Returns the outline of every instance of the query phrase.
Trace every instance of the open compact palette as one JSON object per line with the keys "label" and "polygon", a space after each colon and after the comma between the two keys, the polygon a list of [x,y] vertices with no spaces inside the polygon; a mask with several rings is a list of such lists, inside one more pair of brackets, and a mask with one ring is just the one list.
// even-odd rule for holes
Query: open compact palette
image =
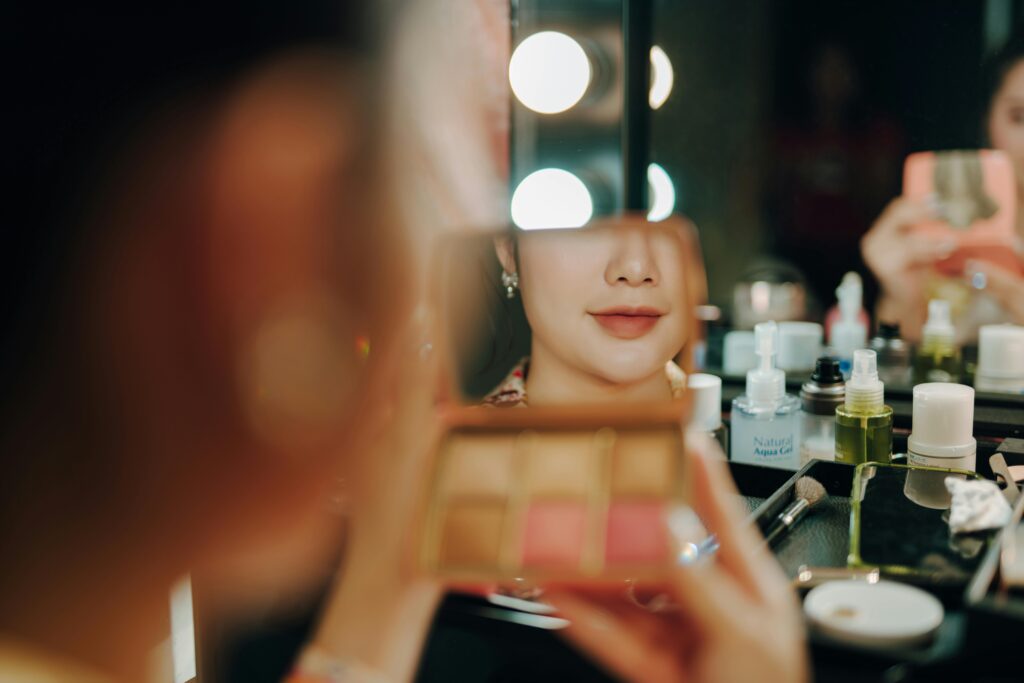
{"label": "open compact palette", "polygon": [[456,581],[490,581],[520,578],[553,581],[615,581],[661,577],[672,561],[673,551],[665,522],[669,507],[687,502],[684,450],[680,422],[683,411],[681,402],[599,409],[582,407],[513,409],[465,408],[454,410],[436,453],[420,538],[419,561],[423,570]]}
{"label": "open compact palette", "polygon": [[[641,213],[595,221],[580,230],[545,230],[529,235],[510,227],[450,236],[438,242],[432,291],[438,313],[433,338],[442,363],[439,403],[444,427],[435,448],[414,547],[418,570],[460,584],[486,584],[521,579],[549,582],[598,583],[662,578],[674,559],[665,517],[670,507],[687,503],[683,430],[687,414],[685,398],[655,402],[527,406],[517,403],[480,406],[489,392],[508,383],[509,374],[530,351],[531,333],[522,296],[502,285],[499,247],[514,255],[530,241],[533,249],[573,254],[576,259],[605,259],[622,235],[636,234],[664,249],[665,268],[678,266],[679,282],[671,303],[687,320],[679,354],[685,368],[700,330],[691,313],[702,298],[704,277],[694,227],[679,217],[652,224]],[[594,291],[611,298],[601,260],[592,268]]]}

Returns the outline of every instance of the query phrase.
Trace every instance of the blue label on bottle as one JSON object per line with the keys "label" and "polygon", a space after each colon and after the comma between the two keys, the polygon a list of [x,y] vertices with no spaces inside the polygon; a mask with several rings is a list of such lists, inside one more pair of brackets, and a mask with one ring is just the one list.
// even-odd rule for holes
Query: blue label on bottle
{"label": "blue label on bottle", "polygon": [[772,460],[791,457],[793,454],[793,437],[791,435],[786,437],[754,437],[754,457]]}

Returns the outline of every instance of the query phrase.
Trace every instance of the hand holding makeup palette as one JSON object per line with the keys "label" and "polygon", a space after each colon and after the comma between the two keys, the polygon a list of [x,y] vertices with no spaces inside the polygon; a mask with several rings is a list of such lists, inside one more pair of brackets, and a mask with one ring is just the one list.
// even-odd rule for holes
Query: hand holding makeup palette
{"label": "hand holding makeup palette", "polygon": [[508,410],[466,407],[455,411],[437,450],[420,538],[419,565],[426,572],[454,581],[500,581],[522,578],[537,581],[610,581],[654,579],[664,574],[675,558],[666,522],[668,510],[687,501],[680,402],[652,406],[636,404],[625,409],[531,408]]}

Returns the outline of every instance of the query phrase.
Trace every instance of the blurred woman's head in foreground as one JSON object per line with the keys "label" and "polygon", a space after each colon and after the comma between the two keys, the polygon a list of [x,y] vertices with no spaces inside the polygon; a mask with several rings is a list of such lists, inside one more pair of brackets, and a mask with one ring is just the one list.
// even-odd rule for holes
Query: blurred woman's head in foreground
{"label": "blurred woman's head in foreground", "polygon": [[[393,331],[407,308],[403,240],[382,199],[376,137],[376,55],[380,40],[362,3],[317,2],[298,9],[257,2],[194,11],[171,5],[114,13],[83,6],[63,13],[25,3],[8,14],[5,41],[18,55],[7,95],[16,120],[7,130],[5,182],[12,214],[2,239],[2,445],[4,472],[0,482],[0,553],[12,561],[0,584],[0,632],[14,626],[47,642],[57,610],[92,610],[101,622],[113,593],[138,604],[165,598],[159,589],[184,570],[215,566],[270,537],[283,538],[322,510],[348,453],[363,448],[388,371]],[[125,638],[143,641],[152,635],[126,628]]]}

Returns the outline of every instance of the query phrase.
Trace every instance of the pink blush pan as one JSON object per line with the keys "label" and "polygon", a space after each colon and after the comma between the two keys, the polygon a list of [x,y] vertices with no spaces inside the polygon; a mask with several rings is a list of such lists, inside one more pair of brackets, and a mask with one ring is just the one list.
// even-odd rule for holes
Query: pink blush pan
{"label": "pink blush pan", "polygon": [[586,518],[586,507],[583,502],[569,501],[534,501],[530,505],[526,515],[525,534],[523,549],[523,566],[542,566],[573,567],[579,565],[584,545]]}
{"label": "pink blush pan", "polygon": [[665,530],[664,507],[660,501],[623,501],[611,503],[608,512],[606,539],[606,562],[610,565],[630,565],[663,563],[669,555],[669,545]]}

